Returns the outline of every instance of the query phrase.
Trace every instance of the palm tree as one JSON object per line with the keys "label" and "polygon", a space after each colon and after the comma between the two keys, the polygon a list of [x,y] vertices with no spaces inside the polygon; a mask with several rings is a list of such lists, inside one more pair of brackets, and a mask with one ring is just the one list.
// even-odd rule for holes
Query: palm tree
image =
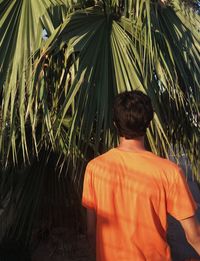
{"label": "palm tree", "polygon": [[[148,130],[146,143],[155,153],[165,156],[171,154],[184,153],[191,165],[194,173],[198,179],[198,170],[200,165],[197,148],[200,131],[200,127],[198,119],[199,114],[200,94],[199,90],[200,66],[199,53],[200,49],[198,1],[160,0],[104,0],[100,1],[86,0],[81,1],[51,0],[0,0],[0,7],[0,109],[1,113],[0,122],[0,151],[2,168],[22,167],[31,164],[44,155],[43,165],[48,162],[53,152],[58,162],[54,164],[56,173],[67,173],[80,195],[82,184],[82,175],[86,163],[89,159],[113,146],[118,142],[112,122],[112,104],[114,96],[118,93],[127,90],[138,89],[148,94],[152,99],[155,112],[155,116],[152,124]],[[5,198],[9,197],[10,187],[3,186]],[[28,196],[24,193],[22,198],[28,202]],[[36,187],[31,195],[37,191]]]}

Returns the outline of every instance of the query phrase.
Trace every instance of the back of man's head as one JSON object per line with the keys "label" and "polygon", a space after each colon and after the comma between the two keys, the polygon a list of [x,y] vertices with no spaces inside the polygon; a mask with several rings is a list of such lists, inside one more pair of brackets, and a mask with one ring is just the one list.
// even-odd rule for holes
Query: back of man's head
{"label": "back of man's head", "polygon": [[115,97],[113,115],[114,122],[117,128],[118,132],[121,137],[125,137],[127,139],[132,139],[140,137],[146,135],[146,130],[150,123],[153,118],[153,110],[150,98],[146,95],[140,91],[128,91],[119,94]]}

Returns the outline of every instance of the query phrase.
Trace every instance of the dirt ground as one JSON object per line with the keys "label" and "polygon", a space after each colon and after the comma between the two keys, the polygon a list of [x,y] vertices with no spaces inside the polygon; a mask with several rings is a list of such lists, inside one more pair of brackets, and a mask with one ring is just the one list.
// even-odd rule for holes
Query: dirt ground
{"label": "dirt ground", "polygon": [[58,243],[53,245],[47,242],[42,242],[34,252],[32,257],[32,261],[94,261],[94,260],[91,255],[88,243],[85,236],[83,235],[82,235],[77,238],[70,241],[72,242],[67,242],[58,244]]}

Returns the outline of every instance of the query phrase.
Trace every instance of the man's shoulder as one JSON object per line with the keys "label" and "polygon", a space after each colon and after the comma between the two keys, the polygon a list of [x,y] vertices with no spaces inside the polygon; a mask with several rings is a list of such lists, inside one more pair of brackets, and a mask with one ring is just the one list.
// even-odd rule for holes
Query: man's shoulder
{"label": "man's shoulder", "polygon": [[168,179],[176,180],[182,172],[182,170],[179,165],[172,161],[168,159],[160,157],[160,156],[155,155],[155,160],[156,168],[162,173],[162,177],[166,177]]}
{"label": "man's shoulder", "polygon": [[149,175],[159,179],[159,178],[176,179],[176,176],[180,174],[181,170],[179,166],[174,162],[166,158],[164,158],[151,152],[146,152],[142,158],[142,163],[141,167],[140,167],[143,172],[144,169],[145,173],[149,173]]}
{"label": "man's shoulder", "polygon": [[115,159],[115,155],[116,157],[114,149],[111,149],[106,152],[100,155],[99,155],[93,159],[89,161],[89,164],[88,162],[87,167],[91,167],[96,165],[100,165],[102,163],[106,164],[107,163],[109,164],[110,161],[114,161],[112,160]]}
{"label": "man's shoulder", "polygon": [[155,161],[156,161],[160,164],[167,167],[174,169],[179,169],[179,166],[174,162],[166,158],[164,158],[160,156],[153,154],[155,159]]}
{"label": "man's shoulder", "polygon": [[[142,155],[143,161],[142,161],[144,164],[144,159],[145,157],[145,162],[146,168],[150,167],[148,168],[155,170],[153,171],[158,171],[166,174],[166,175],[174,173],[178,174],[181,170],[179,166],[174,162],[168,159],[159,156],[151,152],[148,152]],[[89,162],[87,166],[88,169],[94,169],[102,167],[100,168],[110,168],[115,165],[116,161],[118,163],[121,154],[117,153],[116,149],[110,149],[110,150],[96,157],[90,161]],[[136,160],[140,159],[137,156]],[[142,164],[141,168],[144,167]],[[132,163],[134,164],[134,160]]]}

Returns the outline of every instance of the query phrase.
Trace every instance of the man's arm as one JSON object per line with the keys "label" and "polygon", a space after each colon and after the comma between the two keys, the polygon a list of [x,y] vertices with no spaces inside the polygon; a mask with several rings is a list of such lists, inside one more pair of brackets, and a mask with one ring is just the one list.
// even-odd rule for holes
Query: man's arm
{"label": "man's arm", "polygon": [[89,242],[90,245],[92,249],[92,253],[93,253],[95,257],[96,253],[96,214],[94,209],[88,208],[87,209],[87,234]]}
{"label": "man's arm", "polygon": [[185,232],[185,233],[187,240],[200,256],[200,225],[197,220],[195,216],[193,216],[182,220],[179,220]]}

